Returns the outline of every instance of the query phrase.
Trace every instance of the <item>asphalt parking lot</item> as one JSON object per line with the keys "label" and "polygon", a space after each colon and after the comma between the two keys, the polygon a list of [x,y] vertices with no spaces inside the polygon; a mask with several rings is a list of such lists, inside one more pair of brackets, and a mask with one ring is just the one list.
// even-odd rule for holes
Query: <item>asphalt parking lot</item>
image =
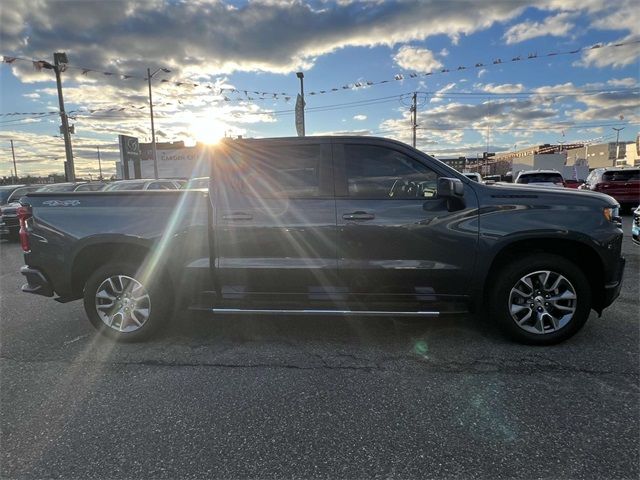
{"label": "asphalt parking lot", "polygon": [[22,258],[18,243],[0,243],[1,368],[0,373],[0,477],[5,478],[379,478],[636,478],[640,475],[639,276],[640,247],[632,245],[629,233],[630,216],[626,216],[624,252],[628,263],[621,298],[599,318],[594,313],[582,332],[560,346],[532,348],[511,343],[486,323],[470,316],[402,324],[386,319],[206,317],[184,313],[159,337],[145,344],[114,344],[94,334],[79,302],[62,305],[45,298],[20,293]]}

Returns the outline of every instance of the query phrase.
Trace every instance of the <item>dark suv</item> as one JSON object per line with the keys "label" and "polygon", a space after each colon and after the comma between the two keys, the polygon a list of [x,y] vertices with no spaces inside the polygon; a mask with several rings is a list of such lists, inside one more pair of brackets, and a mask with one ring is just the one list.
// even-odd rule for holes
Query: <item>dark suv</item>
{"label": "dark suv", "polygon": [[640,167],[610,167],[608,168],[598,168],[592,171],[587,178],[584,185],[578,188],[582,190],[590,190],[605,193],[616,199],[623,209],[627,209],[635,208],[640,202]]}

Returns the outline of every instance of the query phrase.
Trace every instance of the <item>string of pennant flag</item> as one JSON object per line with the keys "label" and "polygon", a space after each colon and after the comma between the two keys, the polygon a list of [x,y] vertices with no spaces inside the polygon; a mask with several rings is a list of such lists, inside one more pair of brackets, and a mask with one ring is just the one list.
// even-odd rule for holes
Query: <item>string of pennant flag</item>
{"label": "string of pennant flag", "polygon": [[[605,48],[616,48],[640,43],[640,39],[631,41],[606,44],[602,43],[576,48],[571,50],[550,52],[543,54],[531,53],[508,58],[496,58],[489,61],[481,61],[466,65],[461,65],[456,67],[436,69],[428,72],[397,73],[391,78],[375,81],[363,80],[320,90],[313,90],[305,93],[310,96],[322,95],[335,92],[362,89],[384,84],[402,81],[408,78],[412,79],[428,77],[433,75],[446,74],[472,69],[479,69],[498,66],[507,64],[565,55],[575,55],[587,51]],[[257,90],[219,87],[209,82],[204,82],[188,80],[174,80],[163,78],[159,83],[182,87],[196,88],[201,87],[206,88],[216,95],[222,96],[224,101],[251,100],[283,100],[287,102],[297,95],[284,92],[269,92]],[[117,77],[123,80],[135,79],[147,81],[147,77],[100,70],[63,64],[59,66],[61,72],[70,69],[79,70],[82,75],[97,74],[110,77]],[[31,62],[35,70],[50,69],[55,67],[45,60],[35,60],[14,56],[2,55],[2,63],[11,64],[17,61]],[[232,95],[239,96],[233,99]]]}

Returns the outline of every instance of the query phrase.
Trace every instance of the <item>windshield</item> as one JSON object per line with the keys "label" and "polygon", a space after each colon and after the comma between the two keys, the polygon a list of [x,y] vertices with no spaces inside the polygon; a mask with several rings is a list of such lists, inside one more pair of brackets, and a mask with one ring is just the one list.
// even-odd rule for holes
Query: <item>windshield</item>
{"label": "windshield", "polygon": [[48,185],[41,188],[36,191],[40,192],[69,192],[74,190],[76,186],[76,184],[51,184],[53,185]]}
{"label": "windshield", "polygon": [[78,186],[75,190],[75,191],[79,192],[84,191],[98,191],[103,190],[106,186],[106,184],[96,183],[89,183]]}
{"label": "windshield", "polygon": [[104,191],[116,191],[137,190],[143,190],[145,186],[146,182],[117,182],[108,186]]}
{"label": "windshield", "polygon": [[534,174],[526,174],[522,175],[518,178],[517,183],[525,184],[536,183],[546,183],[563,184],[563,177],[558,173],[536,173]]}

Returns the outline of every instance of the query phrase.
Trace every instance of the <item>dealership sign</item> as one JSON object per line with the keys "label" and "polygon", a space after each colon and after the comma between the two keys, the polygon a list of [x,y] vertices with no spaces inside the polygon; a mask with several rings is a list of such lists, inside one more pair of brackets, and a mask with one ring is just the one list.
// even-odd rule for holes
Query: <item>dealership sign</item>
{"label": "dealership sign", "polygon": [[140,157],[140,148],[138,138],[124,135],[119,135],[120,158],[123,170],[123,178],[127,179],[131,178],[129,170],[129,162],[133,162],[134,170],[134,174],[133,178],[141,178]]}

